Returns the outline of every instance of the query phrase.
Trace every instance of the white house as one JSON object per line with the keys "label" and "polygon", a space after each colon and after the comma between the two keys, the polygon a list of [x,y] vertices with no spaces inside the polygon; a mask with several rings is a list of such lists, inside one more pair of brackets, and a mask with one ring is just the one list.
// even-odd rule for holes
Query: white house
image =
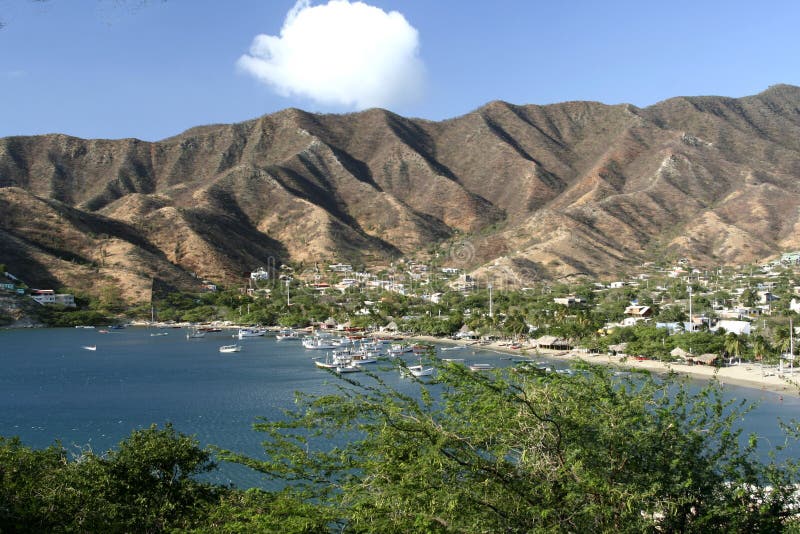
{"label": "white house", "polygon": [[259,267],[257,270],[250,273],[250,278],[253,280],[268,280],[270,277],[268,272],[263,267]]}
{"label": "white house", "polygon": [[715,331],[721,328],[725,330],[725,332],[739,335],[744,334],[749,335],[751,330],[751,324],[749,321],[727,320],[720,320],[709,330]]}
{"label": "white house", "polygon": [[43,290],[39,289],[35,289],[31,291],[31,297],[38,303],[43,305],[46,304],[55,304],[56,302],[55,294],[54,290],[47,289]]}

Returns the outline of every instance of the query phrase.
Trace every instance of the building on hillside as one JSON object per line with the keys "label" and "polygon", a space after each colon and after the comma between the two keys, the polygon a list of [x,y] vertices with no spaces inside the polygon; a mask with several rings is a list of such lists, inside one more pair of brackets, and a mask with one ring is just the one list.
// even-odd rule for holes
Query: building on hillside
{"label": "building on hillside", "polygon": [[466,292],[474,290],[477,288],[477,283],[475,279],[470,275],[466,274],[461,274],[456,281],[450,284],[453,289],[457,291]]}
{"label": "building on hillside", "polygon": [[250,273],[250,279],[257,281],[261,281],[268,280],[270,277],[269,272],[262,267],[259,267],[258,269]]}
{"label": "building on hillside", "polygon": [[761,304],[766,304],[780,300],[778,296],[774,295],[771,291],[767,290],[762,291],[757,291],[758,301]]}
{"label": "building on hillside", "polygon": [[719,320],[714,326],[710,328],[711,331],[715,331],[722,329],[727,333],[733,333],[737,335],[746,334],[744,335],[749,335],[751,331],[751,323],[747,321],[731,320]]}
{"label": "building on hillside", "polygon": [[55,291],[50,289],[31,289],[31,298],[40,304],[56,304]]}
{"label": "building on hillside", "polygon": [[569,307],[577,305],[585,302],[585,299],[572,295],[562,297],[554,297],[553,300],[554,303]]}
{"label": "building on hillside", "polygon": [[68,307],[77,307],[74,299],[74,295],[70,294],[55,294],[55,303]]}
{"label": "building on hillside", "polygon": [[203,290],[211,292],[216,292],[217,288],[216,284],[212,283],[213,282],[207,280],[203,280],[202,282],[202,286]]}
{"label": "building on hillside", "polygon": [[709,320],[708,317],[702,316],[693,316],[690,321],[683,322],[685,332],[698,332],[703,330],[704,326],[709,324]]}
{"label": "building on hillside", "polygon": [[782,254],[780,261],[785,264],[792,265],[800,265],[800,251],[793,251],[795,252],[790,252]]}
{"label": "building on hillside", "polygon": [[348,264],[337,263],[337,264],[329,264],[329,270],[335,272],[340,272],[345,273],[354,271],[352,265]]}
{"label": "building on hillside", "polygon": [[624,314],[628,316],[637,320],[642,320],[648,318],[652,316],[652,308],[649,306],[631,305],[625,308]]}
{"label": "building on hillside", "polygon": [[443,295],[443,293],[439,292],[434,292],[436,293],[427,294],[429,293],[423,294],[421,298],[435,304],[439,304]]}

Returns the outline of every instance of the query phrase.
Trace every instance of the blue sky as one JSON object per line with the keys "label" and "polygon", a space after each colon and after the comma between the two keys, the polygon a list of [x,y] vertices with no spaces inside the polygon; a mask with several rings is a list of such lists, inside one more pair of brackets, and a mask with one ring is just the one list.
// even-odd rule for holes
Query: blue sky
{"label": "blue sky", "polygon": [[[418,40],[415,54],[383,63],[411,62],[391,72],[378,71],[380,81],[393,80],[380,94],[395,91],[385,107],[403,115],[438,120],[459,116],[497,98],[518,104],[545,104],[576,99],[647,106],[672,96],[713,94],[738,97],[757,93],[776,83],[800,84],[800,40],[796,39],[800,2],[705,1],[639,2],[539,1],[371,0],[366,4],[402,14],[406,24],[397,40],[413,35]],[[282,95],[239,63],[259,34],[279,37],[295,0],[233,0],[224,2],[199,0],[0,0],[0,136],[62,133],[89,138],[118,138],[163,139],[196,125],[244,121],[291,106],[318,112],[347,112],[380,101],[367,94],[358,104],[333,102],[325,96],[284,88]],[[365,41],[360,49],[371,50],[390,45]],[[365,75],[343,87],[360,87]],[[325,5],[328,0],[311,2],[311,8]]]}

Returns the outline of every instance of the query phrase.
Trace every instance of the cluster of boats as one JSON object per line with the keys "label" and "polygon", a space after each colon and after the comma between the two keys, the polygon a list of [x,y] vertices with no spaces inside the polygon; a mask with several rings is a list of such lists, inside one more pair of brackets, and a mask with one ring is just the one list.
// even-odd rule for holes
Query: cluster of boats
{"label": "cluster of boats", "polygon": [[[329,350],[325,358],[314,358],[315,365],[320,368],[332,370],[337,373],[351,373],[361,371],[363,365],[377,363],[381,357],[396,357],[404,353],[417,351],[420,353],[428,349],[428,347],[397,343],[393,343],[389,340],[376,338],[370,339],[352,339],[346,336],[336,337],[329,334],[318,334],[302,338],[303,347],[309,350]],[[420,365],[403,368],[410,374],[414,376],[431,376],[435,370],[431,367],[426,368]]]}
{"label": "cluster of boats", "polygon": [[[318,332],[312,335],[303,335],[294,329],[282,329],[275,336],[276,341],[300,341],[306,350],[327,350],[326,356],[313,358],[315,364],[318,368],[329,369],[337,373],[350,373],[362,371],[362,366],[376,363],[383,357],[395,358],[407,353],[412,353],[419,357],[419,365],[402,365],[401,373],[407,376],[418,377],[427,377],[435,374],[435,368],[423,365],[422,356],[433,349],[432,345],[413,344],[395,339],[367,338],[360,336],[338,336],[325,332]],[[548,366],[539,364],[531,360],[520,360],[515,370],[531,370],[543,373],[574,374],[571,369],[554,369]],[[462,365],[474,372],[490,371],[496,368],[490,363],[468,363],[462,358],[450,358],[442,357],[442,362]],[[263,337],[267,333],[266,329],[255,327],[240,328],[232,337],[240,339]],[[186,335],[187,339],[204,338],[208,332],[221,332],[220,327],[191,327]],[[243,345],[235,343],[218,347],[220,353],[237,353],[243,351]],[[441,352],[457,351],[467,348],[463,345],[440,347]],[[97,351],[96,345],[85,345],[80,348],[89,351]],[[167,335],[167,332],[156,332],[150,336]],[[120,326],[107,328],[125,328]],[[100,333],[108,333],[104,330]]]}

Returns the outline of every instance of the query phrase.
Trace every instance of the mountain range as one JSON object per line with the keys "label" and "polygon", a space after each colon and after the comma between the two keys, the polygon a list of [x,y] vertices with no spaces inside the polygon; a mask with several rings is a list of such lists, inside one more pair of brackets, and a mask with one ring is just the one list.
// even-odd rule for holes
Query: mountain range
{"label": "mountain range", "polygon": [[740,264],[760,260],[800,246],[800,87],[779,85],[749,97],[676,97],[645,108],[589,102],[570,102],[541,106],[492,102],[461,117],[438,122],[403,117],[381,109],[338,115],[313,114],[292,108],[241,123],[200,126],[161,141],[80,139],[59,134],[0,138],[0,264],[37,287],[65,287],[91,293],[113,285],[130,301],[147,301],[154,279],[170,288],[193,289],[203,280],[239,284],[249,271],[268,264],[346,262],[358,265],[388,265],[399,257],[429,258],[485,276],[504,276],[518,282],[584,275],[611,277],[654,259],[686,257],[698,264]]}

